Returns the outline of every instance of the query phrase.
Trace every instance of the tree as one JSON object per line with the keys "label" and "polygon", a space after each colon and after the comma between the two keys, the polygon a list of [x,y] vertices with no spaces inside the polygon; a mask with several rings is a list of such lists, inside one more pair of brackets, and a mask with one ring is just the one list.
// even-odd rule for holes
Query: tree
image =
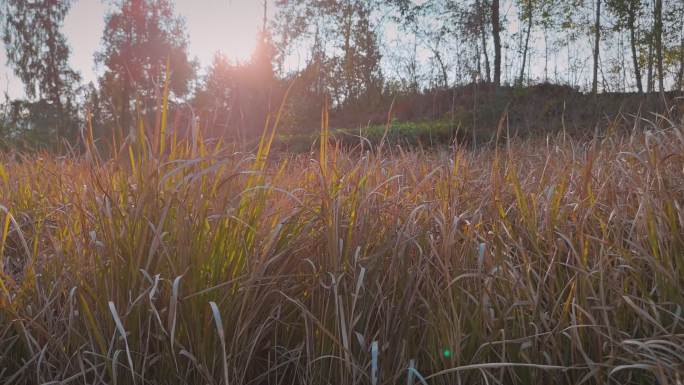
{"label": "tree", "polygon": [[641,11],[642,4],[640,0],[625,0],[629,4],[626,8],[627,18],[627,27],[630,33],[630,45],[633,64],[633,69],[638,91],[639,93],[643,93],[643,89],[641,71],[637,53],[637,38],[636,33],[637,25],[636,21]]}
{"label": "tree", "polygon": [[525,0],[521,7],[525,14],[524,18],[527,22],[527,27],[525,41],[523,49],[522,62],[520,73],[518,81],[519,85],[523,85],[527,57],[529,45],[530,38],[533,22],[533,4],[532,0]]}
{"label": "tree", "polygon": [[656,56],[658,76],[659,90],[661,94],[664,93],[664,83],[663,60],[663,45],[662,41],[663,31],[662,2],[662,0],[655,0],[654,7],[654,40],[656,52]]}
{"label": "tree", "polygon": [[516,81],[517,85],[523,85],[526,72],[532,64],[532,57],[530,41],[534,26],[539,26],[543,30],[545,50],[544,80],[548,79],[548,36],[549,30],[553,30],[561,20],[558,14],[557,5],[561,4],[563,0],[517,0],[516,2],[520,15],[519,20],[521,25],[525,22],[524,33],[520,27],[519,35],[521,40],[522,58],[518,77]]}
{"label": "tree", "polygon": [[55,132],[58,138],[74,132],[76,115],[73,108],[75,87],[80,79],[79,75],[68,66],[70,51],[65,38],[60,30],[64,19],[70,7],[70,1],[40,0],[35,1],[17,0],[6,0],[3,35],[3,39],[7,50],[7,58],[15,73],[23,83],[28,101],[21,105],[25,107],[32,103],[38,103],[30,109],[51,112],[40,114],[56,118],[47,125],[56,128]]}
{"label": "tree", "polygon": [[[433,60],[436,64],[441,74],[442,84],[446,85],[446,75],[449,70],[447,60],[451,56],[448,51],[444,52],[448,39],[455,40],[459,43],[463,43],[474,51],[476,71],[468,59],[465,59],[465,69],[471,73],[482,73],[481,59],[484,59],[484,78],[488,82],[493,82],[497,87],[501,84],[502,48],[501,34],[502,28],[500,17],[499,0],[474,0],[470,2],[459,0],[427,0],[418,2],[410,0],[385,0],[384,3],[394,8],[400,15],[399,21],[404,27],[411,26],[405,30],[416,35],[425,47],[431,51]],[[493,70],[491,65],[488,47],[489,36],[493,39],[494,53]],[[460,64],[464,63],[464,55],[456,55],[456,61]]]}
{"label": "tree", "polygon": [[499,0],[491,0],[491,14],[492,32],[495,56],[494,57],[494,83],[497,87],[500,86],[501,74],[501,57],[502,59],[501,50],[501,41],[500,34],[501,28],[499,12],[500,7],[499,4]]}
{"label": "tree", "polygon": [[[679,45],[678,49],[679,53],[679,68],[677,78],[677,89],[680,91],[684,90],[684,4],[680,3],[678,8],[671,11],[672,19],[675,24],[677,19],[679,22],[678,29],[679,27]],[[676,30],[676,27],[671,29]]]}
{"label": "tree", "polygon": [[187,38],[183,19],[174,15],[173,7],[170,0],[123,0],[119,8],[106,16],[101,50],[96,55],[96,60],[107,68],[100,81],[105,95],[109,97],[115,113],[119,119],[119,126],[123,131],[132,129],[131,104],[136,99],[142,101],[142,108],[151,108],[155,103],[166,73],[166,64],[169,63],[170,74],[169,89],[175,96],[187,95],[190,80],[195,76],[195,64],[188,59],[187,48]]}
{"label": "tree", "polygon": [[380,52],[378,44],[377,26],[373,27],[372,16],[374,0],[323,0],[314,2],[307,0],[280,0],[276,2],[279,12],[278,30],[280,37],[281,60],[288,49],[304,42],[310,48],[309,63],[317,62],[319,66],[325,63],[329,66],[324,70],[318,71],[324,88],[329,92],[336,105],[363,105],[368,106],[368,102],[375,102],[381,93],[383,80],[380,65]]}
{"label": "tree", "polygon": [[486,39],[487,32],[486,27],[488,19],[488,16],[486,0],[476,0],[476,7],[478,16],[480,37],[481,39],[485,62],[485,78],[488,83],[491,82],[491,74],[489,58],[487,50],[487,37]]}
{"label": "tree", "polygon": [[26,144],[30,147],[39,147],[58,144],[60,139],[74,139],[75,129],[78,127],[76,105],[68,103],[61,107],[57,107],[47,99],[40,99],[33,101],[18,99],[9,102],[6,106],[6,113],[3,124],[6,128],[0,129],[1,139]]}
{"label": "tree", "polygon": [[[680,64],[678,75],[678,80],[677,82],[678,86],[678,90],[681,91],[684,89],[684,33],[681,34],[679,53],[680,52],[679,56]],[[684,28],[681,29],[684,30]]]}
{"label": "tree", "polygon": [[193,103],[208,126],[210,126],[217,131],[215,134],[227,132],[230,126],[233,121],[232,117],[236,110],[235,98],[236,99],[238,75],[236,66],[231,63],[226,56],[219,52],[214,55],[212,64],[209,68],[204,80],[202,87],[196,93]]}
{"label": "tree", "polygon": [[275,77],[274,68],[274,62],[276,54],[276,49],[274,46],[271,33],[269,28],[267,15],[268,13],[267,0],[263,0],[263,15],[261,27],[257,34],[257,40],[255,48],[251,58],[250,65],[255,68],[257,74],[265,84],[266,88],[272,84]]}
{"label": "tree", "polygon": [[362,103],[369,106],[382,99],[383,76],[380,63],[381,59],[381,55],[378,42],[378,36],[372,26],[371,17],[371,8],[365,4],[357,8],[356,12],[358,16],[353,28],[351,39],[354,45],[354,51],[352,55],[355,56],[355,61],[348,64],[354,67],[356,81],[358,90],[354,96]]}
{"label": "tree", "polygon": [[[489,20],[489,6],[485,0],[475,0],[469,7],[465,8],[461,11],[457,8],[460,2],[450,1],[452,12],[463,13],[461,24],[462,34],[459,38],[467,42],[470,41],[475,47],[478,72],[481,72],[480,56],[484,57],[484,74],[483,78],[489,83],[491,82],[491,70],[487,45],[487,40]],[[482,55],[480,55],[480,47],[477,45],[481,45],[481,49]]]}
{"label": "tree", "polygon": [[[409,1],[395,0],[388,3],[394,10],[398,11],[398,15],[394,17],[394,21],[398,23],[404,33],[413,37],[413,42],[416,49],[419,43],[422,49],[427,49],[430,53],[431,72],[436,72],[437,76],[431,73],[428,77],[430,83],[445,89],[449,83],[448,74],[449,70],[444,49],[445,43],[454,32],[454,15],[459,15],[460,6],[453,1],[427,1],[418,5]],[[469,36],[477,35],[477,23],[473,14],[466,15],[474,17],[465,17],[463,32]],[[435,15],[449,15],[446,17],[439,18]]]}
{"label": "tree", "polygon": [[596,95],[598,86],[598,72],[599,60],[600,40],[601,18],[601,0],[595,0],[595,11],[594,34],[593,65],[592,94]]}
{"label": "tree", "polygon": [[641,73],[641,68],[639,62],[638,53],[637,22],[642,10],[642,4],[641,0],[607,0],[606,5],[609,11],[615,16],[616,22],[615,28],[619,31],[625,28],[628,29],[630,37],[630,48],[633,65],[633,70],[635,78],[637,89],[639,93],[643,93],[643,89]]}
{"label": "tree", "polygon": [[264,0],[264,15],[261,29],[259,31],[255,48],[250,60],[245,63],[233,63],[221,52],[216,53],[201,88],[197,90],[193,103],[208,127],[213,130],[212,135],[219,136],[231,136],[242,142],[249,134],[261,134],[267,118],[270,113],[271,97],[280,90],[274,73],[273,64],[276,51],[268,28],[266,2]]}

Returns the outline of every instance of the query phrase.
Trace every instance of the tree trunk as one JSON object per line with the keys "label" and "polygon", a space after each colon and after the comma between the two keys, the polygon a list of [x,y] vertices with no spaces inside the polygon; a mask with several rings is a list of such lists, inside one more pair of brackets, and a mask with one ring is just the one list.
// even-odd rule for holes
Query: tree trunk
{"label": "tree trunk", "polygon": [[653,30],[649,34],[649,40],[647,64],[647,92],[649,93],[653,92],[654,87],[653,86]]}
{"label": "tree trunk", "polygon": [[635,20],[636,12],[634,4],[631,4],[630,6],[628,18],[628,27],[630,31],[630,43],[633,63],[634,69],[634,73],[637,85],[638,92],[643,94],[643,88],[640,68],[638,60],[636,45],[637,44],[636,37],[636,31]]}
{"label": "tree trunk", "polygon": [[664,82],[663,63],[662,40],[662,0],[655,0],[654,15],[655,18],[654,22],[656,53],[658,76],[659,90],[663,95],[664,91]]}
{"label": "tree trunk", "polygon": [[527,55],[529,44],[530,37],[532,26],[532,0],[527,0],[527,19],[528,23],[527,27],[526,36],[523,53],[522,64],[519,78],[518,82],[521,87],[523,83],[525,71]]}
{"label": "tree trunk", "polygon": [[491,81],[491,71],[489,59],[487,49],[486,37],[486,33],[484,29],[484,24],[481,30],[481,37],[483,48],[484,59],[485,69],[485,77],[487,82],[490,83]]}
{"label": "tree trunk", "polygon": [[595,37],[593,57],[593,71],[592,90],[592,94],[596,95],[598,86],[598,70],[599,60],[600,38],[600,20],[601,0],[596,0],[596,12],[594,30],[595,28]]}
{"label": "tree trunk", "polygon": [[544,27],[544,38],[545,54],[544,75],[544,81],[548,83],[548,51],[549,53],[548,46],[548,32],[546,27]]}
{"label": "tree trunk", "polygon": [[[56,61],[56,52],[58,47],[57,42],[56,31],[52,28],[48,28],[46,32],[46,49],[51,53],[48,57],[48,62],[46,67],[47,73],[47,78],[44,85],[39,85],[39,89],[44,86],[48,98],[57,112],[60,116],[59,121],[55,122],[56,128],[56,134],[58,144],[65,137],[66,130],[64,118],[65,114],[61,100],[61,93],[63,86],[60,76],[59,69],[59,65]],[[54,9],[48,6],[45,12],[47,13],[46,18],[52,21],[55,17],[53,13]]]}
{"label": "tree trunk", "polygon": [[352,72],[354,68],[353,57],[351,46],[352,20],[353,12],[349,1],[345,10],[343,30],[344,44],[343,48],[344,52],[344,68],[346,92],[345,99],[347,102],[355,96],[353,80]]}
{"label": "tree trunk", "polygon": [[482,78],[482,73],[481,56],[480,52],[479,45],[475,44],[476,58],[476,64],[477,76],[480,79],[474,79],[477,81]]}
{"label": "tree trunk", "polygon": [[682,23],[680,43],[680,57],[679,55],[680,63],[680,67],[678,77],[678,90],[681,91],[684,89],[684,20],[683,18]]}
{"label": "tree trunk", "polygon": [[491,72],[488,54],[487,49],[486,34],[486,30],[485,26],[486,22],[484,15],[484,8],[481,2],[481,0],[477,0],[477,8],[479,13],[480,31],[480,35],[482,43],[482,47],[484,56],[485,72],[485,78],[488,84],[491,82]]}
{"label": "tree trunk", "polygon": [[492,0],[491,5],[491,12],[492,32],[494,47],[494,86],[500,86],[501,76],[501,48],[500,31],[499,8],[499,0]]}
{"label": "tree trunk", "polygon": [[442,86],[444,89],[448,88],[448,78],[447,67],[443,60],[441,55],[439,51],[439,47],[435,47],[435,49],[433,49],[433,54],[437,62],[440,69],[441,75],[442,81],[441,79]]}

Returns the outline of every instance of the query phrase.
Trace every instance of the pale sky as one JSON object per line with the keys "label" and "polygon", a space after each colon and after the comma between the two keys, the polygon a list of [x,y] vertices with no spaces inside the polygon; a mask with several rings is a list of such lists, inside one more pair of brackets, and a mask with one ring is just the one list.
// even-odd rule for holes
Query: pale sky
{"label": "pale sky", "polygon": [[[202,67],[209,66],[215,52],[221,50],[229,57],[240,60],[248,58],[254,46],[256,33],[261,24],[263,12],[262,0],[175,0],[175,13],[185,18],[188,36],[190,57],[198,57]],[[75,0],[65,20],[63,30],[72,50],[70,60],[71,66],[81,73],[84,84],[96,80],[98,74],[102,72],[102,68],[95,68],[93,54],[99,49],[104,25],[104,19],[109,7],[100,0]],[[13,74],[12,69],[7,66],[4,44],[0,43],[0,96],[7,90],[11,98],[23,96],[23,85]]]}

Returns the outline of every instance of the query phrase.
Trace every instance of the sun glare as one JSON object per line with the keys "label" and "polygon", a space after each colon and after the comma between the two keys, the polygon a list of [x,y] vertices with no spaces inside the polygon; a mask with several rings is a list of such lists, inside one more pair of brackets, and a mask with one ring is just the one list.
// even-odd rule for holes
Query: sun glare
{"label": "sun glare", "polygon": [[262,22],[263,12],[263,5],[261,1],[253,0],[179,0],[176,4],[176,11],[185,18],[188,30],[190,49],[191,53],[197,56],[204,65],[211,63],[214,54],[219,50],[231,59],[243,61],[250,57],[255,47],[257,32]]}

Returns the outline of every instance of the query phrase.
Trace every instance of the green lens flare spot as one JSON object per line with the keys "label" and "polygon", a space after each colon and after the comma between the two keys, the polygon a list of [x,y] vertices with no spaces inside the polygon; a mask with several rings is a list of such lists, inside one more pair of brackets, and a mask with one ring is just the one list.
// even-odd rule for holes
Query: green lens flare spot
{"label": "green lens flare spot", "polygon": [[443,355],[446,359],[447,358],[451,356],[451,351],[448,349],[444,349],[443,351]]}

